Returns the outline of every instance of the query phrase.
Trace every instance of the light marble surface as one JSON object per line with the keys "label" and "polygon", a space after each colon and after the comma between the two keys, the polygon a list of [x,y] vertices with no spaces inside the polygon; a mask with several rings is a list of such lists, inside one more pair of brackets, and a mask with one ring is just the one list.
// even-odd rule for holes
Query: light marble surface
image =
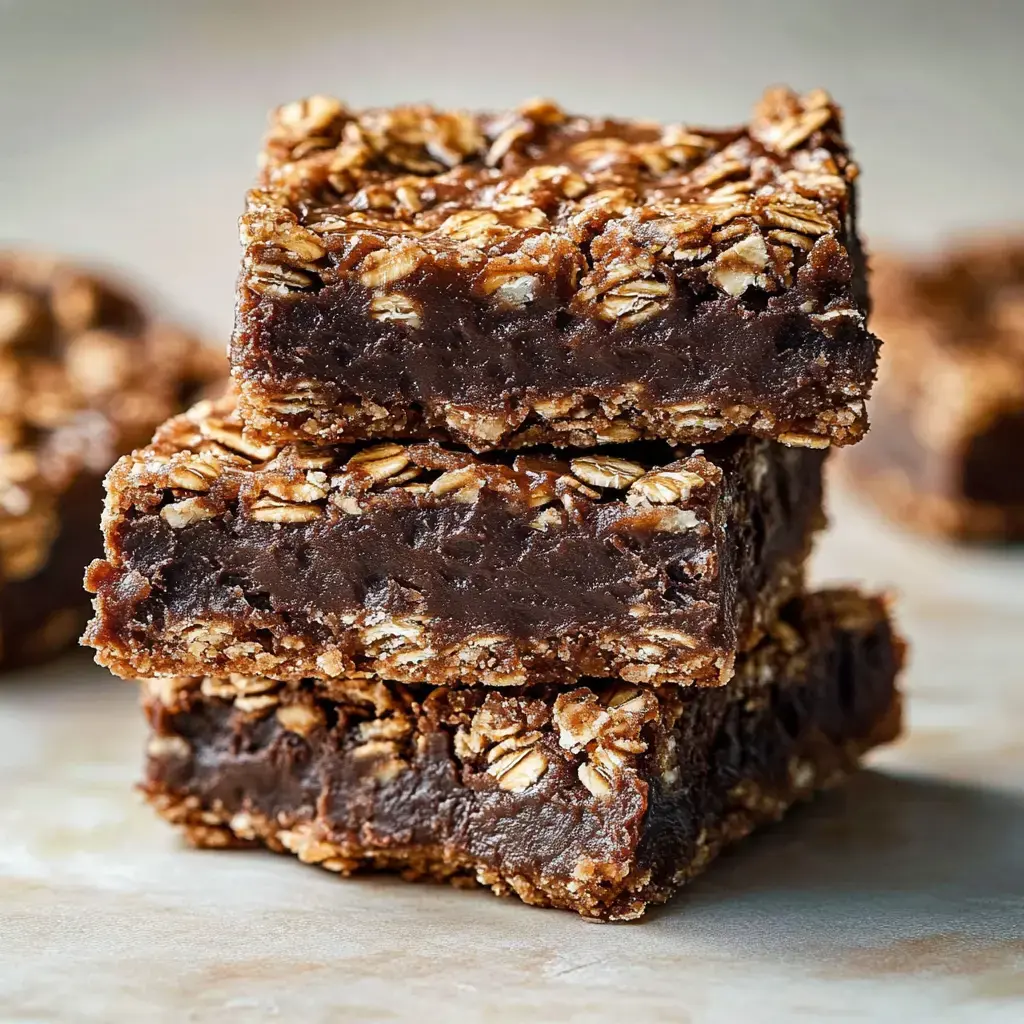
{"label": "light marble surface", "polygon": [[722,1024],[830,1018],[853,1021],[1019,1021],[1024,1007],[1024,696],[1024,558],[951,552],[899,535],[844,498],[836,503],[836,526],[818,554],[818,575],[830,578],[862,577],[875,587],[900,580],[899,621],[914,645],[908,677],[910,734],[842,792],[829,795],[727,855],[676,900],[635,925],[599,926],[487,895],[371,878],[347,881],[273,854],[189,851],[132,795],[143,739],[132,685],[109,680],[84,657],[6,682],[0,690],[0,1014],[4,1021],[241,1021],[304,1020],[616,1021],[624,1019]]}
{"label": "light marble surface", "polygon": [[[727,856],[674,903],[635,925],[602,927],[479,894],[369,879],[347,882],[270,854],[190,852],[132,796],[143,738],[132,686],[110,680],[83,655],[0,685],[0,1020],[13,1022],[451,1020],[488,1022],[662,1020],[706,1024],[828,1019],[856,1021],[1020,1021],[1024,1004],[1024,556],[942,549],[899,534],[844,497],[817,561],[819,575],[898,587],[900,621],[912,643],[908,739],[873,759],[871,772]],[[828,86],[844,104],[864,174],[864,221],[870,236],[918,245],[977,222],[1024,218],[1021,189],[1024,4],[1009,0],[649,2],[522,0],[513,5],[395,0],[386,5],[303,0],[277,0],[0,0],[0,238],[71,252],[127,268],[173,309],[220,337],[228,328],[237,252],[234,223],[267,106],[310,91],[334,91],[360,103],[427,97],[448,103],[495,105],[546,92],[581,110],[715,121],[739,119],[765,81]]]}

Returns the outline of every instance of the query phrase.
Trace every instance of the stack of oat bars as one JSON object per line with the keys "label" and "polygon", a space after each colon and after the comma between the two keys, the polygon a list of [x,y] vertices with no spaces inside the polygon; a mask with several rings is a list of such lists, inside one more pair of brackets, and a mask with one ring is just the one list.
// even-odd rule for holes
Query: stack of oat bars
{"label": "stack of oat bars", "polygon": [[165,423],[150,446],[119,462],[107,479],[106,556],[88,571],[97,613],[85,639],[116,674],[143,678],[151,734],[145,790],[155,807],[200,846],[265,845],[346,875],[362,868],[397,869],[410,878],[473,879],[497,892],[607,920],[637,917],[704,868],[722,847],[851,771],[864,751],[897,735],[901,649],[882,600],[849,590],[805,592],[804,565],[822,517],[822,471],[829,446],[859,439],[879,343],[866,329],[865,264],[854,229],[853,165],[828,95],[766,92],[747,127],[720,131],[573,117],[542,101],[499,116],[414,107],[356,112],[318,96],[277,110],[241,224],[245,253],[231,350],[235,392]]}

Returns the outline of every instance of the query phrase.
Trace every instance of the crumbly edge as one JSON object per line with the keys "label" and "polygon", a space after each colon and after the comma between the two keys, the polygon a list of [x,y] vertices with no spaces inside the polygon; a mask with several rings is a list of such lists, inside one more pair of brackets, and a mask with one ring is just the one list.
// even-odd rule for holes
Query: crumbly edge
{"label": "crumbly edge", "polygon": [[853,444],[867,431],[868,421],[864,400],[855,396],[833,408],[819,411],[812,418],[781,419],[771,409],[737,405],[722,408],[700,402],[663,405],[638,404],[636,386],[601,395],[598,412],[584,394],[562,397],[520,408],[515,415],[463,408],[441,403],[390,411],[368,400],[346,402],[335,408],[314,382],[306,382],[299,392],[280,393],[244,378],[239,381],[239,408],[248,433],[257,443],[312,442],[326,444],[362,439],[444,437],[480,452],[501,448],[515,449],[541,445],[584,448],[640,440],[660,440],[682,444],[710,444],[740,432],[794,446],[820,448]]}
{"label": "crumbly edge", "polygon": [[290,852],[305,863],[314,864],[346,877],[362,871],[395,871],[408,881],[446,882],[456,886],[480,885],[501,896],[516,896],[529,905],[570,910],[583,917],[611,921],[639,919],[651,905],[667,902],[679,888],[703,872],[724,848],[744,838],[760,826],[779,821],[793,804],[811,799],[815,793],[836,786],[857,768],[860,757],[874,746],[891,740],[899,731],[899,704],[896,700],[872,737],[839,745],[819,743],[808,755],[790,760],[787,786],[780,788],[750,777],[739,781],[730,793],[731,808],[723,815],[703,824],[695,854],[677,869],[670,880],[653,884],[649,871],[634,870],[611,886],[606,879],[570,882],[542,874],[532,877],[510,872],[438,845],[382,850],[359,844],[338,845],[322,838],[316,824],[297,820],[275,821],[259,814],[230,814],[221,806],[204,807],[198,798],[158,788],[143,788],[147,799],[164,819],[182,829],[187,841],[195,847],[217,849],[265,846],[276,853]]}
{"label": "crumbly edge", "polygon": [[[260,712],[294,698],[297,690],[312,687],[319,698],[371,706],[379,713],[394,710],[427,687],[450,690],[466,701],[481,692],[475,687],[461,687],[450,682],[417,684],[410,690],[408,681],[377,678],[367,674],[348,674],[335,679],[315,677],[283,679],[234,673],[215,676],[200,674],[157,675],[143,676],[144,690],[169,709],[179,707],[179,697],[200,689],[204,696],[231,701],[245,712]],[[738,658],[728,685],[732,693],[751,694],[777,674],[779,659],[808,654],[809,648],[798,629],[777,612],[767,621],[756,645]],[[805,610],[807,622],[819,622],[824,615],[846,630],[867,631],[888,615],[888,597],[867,598],[855,591],[840,589],[802,594],[793,601]],[[668,706],[677,699],[675,688],[625,680],[621,677],[587,677],[579,685],[618,692],[624,687],[645,688]],[[549,691],[552,685],[531,678],[526,686],[493,688],[486,699],[502,700],[504,695]]]}
{"label": "crumbly edge", "polygon": [[844,460],[839,472],[858,494],[866,497],[891,520],[923,535],[975,543],[1018,543],[1024,541],[1024,506],[1009,507],[975,502],[964,498],[951,498],[925,492],[911,484],[904,473],[896,469],[870,468],[850,460]]}
{"label": "crumbly edge", "polygon": [[[685,647],[666,648],[672,631],[662,630],[661,644],[606,632],[583,645],[560,641],[514,641],[482,635],[434,654],[422,624],[386,618],[376,626],[351,630],[348,637],[363,650],[347,651],[335,643],[305,655],[268,653],[262,644],[236,632],[237,623],[204,620],[161,631],[159,642],[139,643],[114,651],[109,644],[100,648],[95,661],[121,677],[221,674],[258,675],[290,682],[313,677],[345,684],[351,679],[386,679],[404,683],[500,687],[552,682],[569,683],[583,675],[612,676],[653,685],[682,683],[713,686],[728,682],[732,661],[718,654],[688,652]],[[394,653],[374,654],[372,650],[390,646]],[[285,652],[293,638],[285,637],[280,648]]]}

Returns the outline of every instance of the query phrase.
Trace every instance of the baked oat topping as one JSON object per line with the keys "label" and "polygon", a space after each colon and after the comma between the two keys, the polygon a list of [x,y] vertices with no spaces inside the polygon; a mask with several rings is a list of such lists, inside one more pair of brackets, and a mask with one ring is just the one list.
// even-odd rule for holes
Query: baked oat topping
{"label": "baked oat topping", "polygon": [[475,114],[417,106],[354,112],[338,100],[318,95],[280,108],[273,114],[262,159],[262,182],[250,194],[241,229],[246,251],[246,279],[253,291],[279,294],[314,289],[352,274],[373,293],[370,316],[420,326],[417,303],[394,287],[426,266],[470,276],[481,295],[511,306],[527,304],[543,286],[575,293],[574,310],[624,327],[638,324],[662,311],[682,276],[736,297],[752,287],[772,294],[786,289],[814,248],[834,260],[842,247],[850,184],[858,174],[842,142],[839,110],[822,90],[802,96],[781,88],[766,92],[747,127],[721,131],[571,116],[549,101],[531,102],[505,114]]}
{"label": "baked oat topping", "polygon": [[[626,501],[651,528],[677,532],[698,527],[702,517],[692,510],[667,509],[660,506],[687,502],[695,490],[722,482],[722,470],[701,454],[655,445],[649,450],[659,458],[659,465],[650,468],[630,459],[609,455],[582,456],[569,460],[543,452],[528,456],[507,454],[476,456],[434,443],[375,443],[367,445],[338,445],[316,449],[313,459],[303,447],[254,444],[244,440],[232,397],[217,402],[205,401],[161,427],[152,445],[120,461],[113,478],[147,507],[155,494],[161,494],[160,516],[177,528],[213,515],[212,494],[220,501],[233,495],[256,521],[298,524],[315,520],[332,505],[353,516],[381,501],[424,498],[472,504],[485,492],[540,510],[559,501],[568,510],[577,496],[593,501]],[[534,529],[547,530],[561,522],[561,512],[550,508],[533,519]]]}

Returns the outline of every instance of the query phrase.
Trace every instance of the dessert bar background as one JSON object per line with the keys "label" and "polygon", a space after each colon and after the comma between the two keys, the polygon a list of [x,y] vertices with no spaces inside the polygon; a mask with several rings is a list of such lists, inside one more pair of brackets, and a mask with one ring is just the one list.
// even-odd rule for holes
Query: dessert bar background
{"label": "dessert bar background", "polygon": [[874,428],[860,449],[844,457],[839,467],[855,488],[873,498],[882,511],[903,524],[928,535],[987,542],[1024,542],[1024,231],[958,241],[937,253],[912,259],[893,256],[876,260],[874,323],[887,340],[872,409]]}
{"label": "dessert bar background", "polygon": [[224,358],[215,348],[181,329],[154,322],[142,303],[118,282],[36,253],[0,251],[0,666],[27,664],[55,656],[76,642],[90,606],[81,593],[82,564],[101,551],[94,524],[103,499],[102,479],[114,460],[145,442],[160,423],[207,393],[224,391],[226,379]]}

